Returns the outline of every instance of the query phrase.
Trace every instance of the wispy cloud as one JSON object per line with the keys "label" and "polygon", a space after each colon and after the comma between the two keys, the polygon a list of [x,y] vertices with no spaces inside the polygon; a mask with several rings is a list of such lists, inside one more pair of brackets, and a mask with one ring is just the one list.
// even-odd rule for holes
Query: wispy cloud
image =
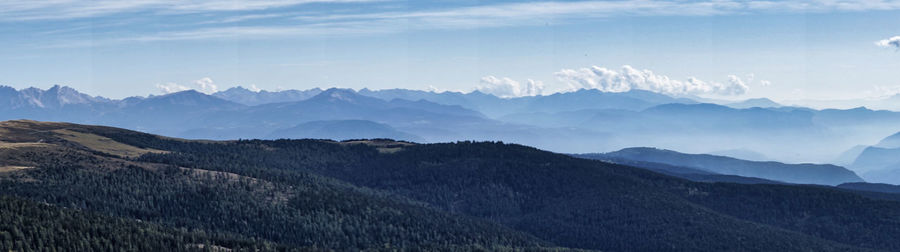
{"label": "wispy cloud", "polygon": [[[214,0],[206,1],[145,0],[131,1],[76,1],[66,0],[44,1],[28,1],[14,0],[0,2],[0,22],[11,22],[89,18],[108,16],[125,13],[172,16],[203,14],[203,20],[171,18],[173,25],[136,35],[118,36],[114,33],[108,36],[92,37],[94,46],[115,43],[139,41],[164,41],[232,38],[252,39],[284,36],[303,37],[330,35],[362,35],[382,33],[395,33],[414,30],[455,29],[474,29],[496,27],[554,24],[592,19],[628,16],[700,16],[741,15],[763,13],[843,12],[877,10],[900,10],[900,1],[890,0],[749,1],[739,0],[681,1],[639,0],[607,1],[546,1],[490,4],[475,6],[444,2],[424,7],[419,6],[401,11],[391,8],[361,8],[343,5],[334,8],[305,10],[301,14],[287,7],[313,3],[390,2],[383,5],[396,6],[396,2],[371,0],[281,0],[247,1]],[[266,20],[249,26],[244,22],[250,20]]]}
{"label": "wispy cloud", "polygon": [[810,1],[754,1],[732,0],[698,1],[675,1],[630,0],[626,1],[585,1],[563,2],[550,1],[540,2],[511,3],[435,10],[423,10],[417,11],[327,15],[311,15],[295,17],[295,19],[309,21],[371,20],[400,19],[411,20],[410,25],[422,27],[480,27],[518,25],[524,23],[544,24],[543,19],[573,19],[600,18],[620,16],[696,16],[739,15],[760,12],[836,12],[876,10],[893,10],[900,9],[900,1],[876,1],[862,0],[836,1],[832,0]]}
{"label": "wispy cloud", "polygon": [[217,24],[236,23],[255,20],[272,19],[283,17],[289,14],[284,14],[278,13],[280,14],[257,14],[239,15],[225,18],[218,20],[213,20],[202,23],[204,24]]}
{"label": "wispy cloud", "polygon": [[0,1],[0,21],[25,21],[48,20],[60,20],[80,18],[90,18],[124,13],[143,12],[162,14],[169,13],[197,13],[223,11],[246,11],[271,9],[305,4],[318,3],[370,2],[375,0],[261,0],[257,1],[203,0],[186,1],[172,0],[137,0],[129,1],[107,0],[82,1],[76,0],[54,0],[42,1],[20,0],[10,0],[8,1]]}

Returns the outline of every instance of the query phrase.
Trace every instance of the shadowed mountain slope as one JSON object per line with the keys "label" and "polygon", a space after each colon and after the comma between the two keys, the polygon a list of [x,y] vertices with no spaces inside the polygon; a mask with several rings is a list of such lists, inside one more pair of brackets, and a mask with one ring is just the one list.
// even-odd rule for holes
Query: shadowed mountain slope
{"label": "shadowed mountain slope", "polygon": [[831,165],[803,164],[787,164],[776,162],[763,162],[742,160],[728,157],[703,154],[686,154],[673,151],[653,148],[628,148],[622,150],[598,155],[593,158],[605,158],[658,163],[703,170],[719,174],[745,176],[792,183],[811,184],[834,185],[851,182],[861,182],[864,181],[854,173],[842,167]]}

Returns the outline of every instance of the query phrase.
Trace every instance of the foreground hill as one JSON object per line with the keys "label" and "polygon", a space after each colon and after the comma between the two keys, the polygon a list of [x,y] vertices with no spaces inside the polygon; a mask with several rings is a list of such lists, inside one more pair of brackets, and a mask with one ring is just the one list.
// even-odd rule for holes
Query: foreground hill
{"label": "foreground hill", "polygon": [[[137,147],[107,137],[136,137],[140,139],[152,139],[189,148],[198,146],[239,147],[230,143],[194,142],[164,138],[111,128],[24,121],[0,123],[0,178],[0,190],[5,195],[24,198],[61,207],[81,209],[105,215],[154,223],[170,228],[194,230],[217,237],[250,237],[257,243],[273,243],[283,247],[314,248],[369,249],[391,247],[434,249],[475,246],[480,247],[539,247],[548,244],[527,234],[492,223],[448,214],[411,200],[390,195],[309,173],[292,173],[281,179],[260,179],[252,173],[266,174],[266,167],[241,166],[250,173],[241,174],[134,160],[139,155],[152,153],[179,155],[169,150]],[[334,158],[327,149],[306,153],[319,157],[312,162],[324,161]],[[212,245],[231,247],[225,242]],[[332,142],[333,148],[345,148]],[[243,155],[241,151],[235,150],[232,154]],[[222,163],[217,166],[237,167]]]}
{"label": "foreground hill", "polygon": [[[339,142],[307,140],[201,142],[167,138],[114,128],[28,121],[11,121],[0,124],[2,175],[0,194],[104,215],[114,218],[134,219],[170,230],[195,230],[217,237],[235,237],[292,248],[357,250],[396,248],[430,250],[544,250],[559,247],[621,251],[804,251],[899,250],[900,202],[875,200],[846,191],[814,186],[698,183],[637,168],[555,154],[520,145],[467,142],[440,144],[416,144],[384,140]],[[212,245],[229,247],[229,243],[212,240]]]}
{"label": "foreground hill", "polygon": [[[833,165],[803,164],[789,164],[774,162],[749,161],[729,157],[704,154],[688,154],[667,150],[652,148],[627,148],[618,151],[602,154],[582,155],[588,158],[621,162],[644,162],[662,164],[699,170],[719,174],[752,177],[791,183],[831,185],[854,182],[862,182],[863,180],[851,171],[845,168]],[[697,173],[695,172],[681,172],[685,173]]]}

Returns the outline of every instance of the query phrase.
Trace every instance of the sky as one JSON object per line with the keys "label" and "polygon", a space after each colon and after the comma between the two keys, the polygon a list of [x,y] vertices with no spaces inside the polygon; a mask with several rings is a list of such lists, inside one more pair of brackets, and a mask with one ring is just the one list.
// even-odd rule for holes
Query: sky
{"label": "sky", "polygon": [[164,93],[193,88],[209,93],[235,86],[271,90],[339,87],[380,89],[395,88],[462,91],[478,90],[506,97],[534,95],[590,88],[613,92],[642,89],[668,94],[735,100],[764,96],[776,100],[835,100],[888,97],[900,91],[900,1],[748,1],[728,0],[702,1],[448,1],[336,0],[187,1],[156,0],[120,1],[28,1],[10,0],[0,2],[0,84],[18,88],[66,85],[87,93],[112,98]]}

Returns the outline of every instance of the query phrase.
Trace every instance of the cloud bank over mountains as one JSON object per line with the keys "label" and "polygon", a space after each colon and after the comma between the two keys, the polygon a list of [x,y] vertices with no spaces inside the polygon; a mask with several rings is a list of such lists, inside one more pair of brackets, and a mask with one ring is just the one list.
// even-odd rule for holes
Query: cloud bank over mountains
{"label": "cloud bank over mountains", "polygon": [[524,84],[506,77],[502,78],[498,78],[494,76],[486,76],[480,79],[480,85],[476,87],[476,90],[487,94],[491,94],[503,98],[530,96],[542,95],[544,90],[544,86],[543,82],[530,79],[528,79]]}
{"label": "cloud bank over mountains", "polygon": [[[218,87],[210,77],[204,77],[193,82],[196,87],[197,88],[193,88],[172,82],[167,83],[163,84],[157,84],[156,86],[163,94],[167,94],[179,92],[189,90],[195,90],[206,94],[210,94],[218,92]],[[254,85],[252,85],[250,90],[259,91],[259,89]]]}
{"label": "cloud bank over mountains", "polygon": [[[536,96],[577,91],[583,89],[593,89],[605,92],[619,93],[634,90],[643,90],[663,94],[677,96],[691,95],[702,96],[706,95],[729,96],[737,96],[745,94],[750,90],[749,84],[756,77],[752,74],[747,75],[746,81],[736,75],[728,75],[726,82],[705,81],[692,77],[682,80],[677,80],[665,75],[657,74],[650,70],[645,69],[641,70],[625,64],[619,71],[597,66],[575,69],[564,69],[554,73],[559,82],[547,85],[541,80],[526,79],[523,83],[508,77],[498,77],[491,75],[482,77],[472,91],[476,91],[504,98]],[[189,90],[194,90],[207,94],[212,94],[218,92],[219,88],[209,76],[193,81],[193,87],[182,85],[172,82],[155,85],[161,93],[167,94]],[[248,90],[255,92],[262,91],[255,85],[251,85]],[[768,80],[761,80],[758,85],[763,86],[771,85]],[[443,90],[431,86],[429,90],[434,91]]]}
{"label": "cloud bank over mountains", "polygon": [[701,80],[691,77],[684,81],[671,78],[665,75],[660,75],[646,69],[640,70],[625,64],[621,70],[617,71],[603,67],[593,66],[588,68],[570,69],[564,69],[554,74],[561,81],[569,85],[571,90],[586,89],[595,89],[607,92],[625,92],[635,89],[644,90],[671,95],[700,95],[704,94],[725,95],[740,95],[746,93],[749,89],[747,84],[735,75],[729,75],[727,82],[722,83]]}

